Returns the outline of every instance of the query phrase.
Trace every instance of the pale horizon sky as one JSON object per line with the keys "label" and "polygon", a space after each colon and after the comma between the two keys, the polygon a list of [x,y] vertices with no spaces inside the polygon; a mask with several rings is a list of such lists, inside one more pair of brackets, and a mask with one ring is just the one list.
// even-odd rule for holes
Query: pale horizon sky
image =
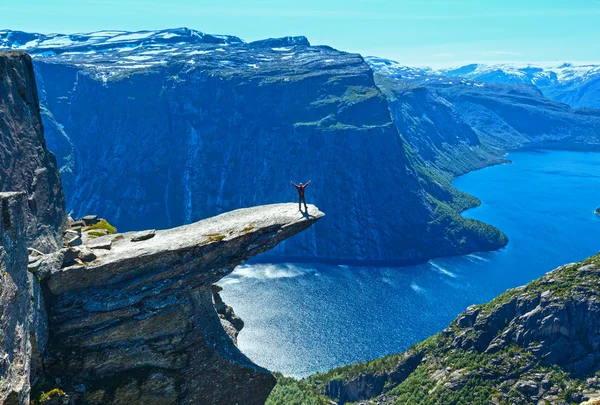
{"label": "pale horizon sky", "polygon": [[114,29],[132,31],[187,27],[208,33],[234,35],[248,41],[290,35],[304,35],[314,45],[328,45],[341,50],[360,53],[365,56],[386,57],[407,65],[447,66],[476,62],[490,63],[517,62],[524,63],[575,62],[600,62],[600,46],[596,43],[600,37],[600,0],[545,1],[537,0],[458,0],[453,2],[436,0],[307,0],[300,2],[277,0],[223,0],[219,2],[198,0],[25,0],[8,4],[8,0],[0,0],[0,28],[43,33],[72,33]]}

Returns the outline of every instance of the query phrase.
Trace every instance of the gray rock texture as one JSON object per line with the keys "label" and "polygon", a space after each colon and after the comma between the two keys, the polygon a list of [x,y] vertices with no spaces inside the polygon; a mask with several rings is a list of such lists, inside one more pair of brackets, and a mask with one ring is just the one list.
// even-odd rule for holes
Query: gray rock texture
{"label": "gray rock texture", "polygon": [[[268,371],[255,365],[236,348],[235,339],[243,324],[221,300],[213,284],[229,273],[240,263],[273,247],[284,240],[308,228],[324,215],[311,204],[307,213],[300,213],[296,204],[276,204],[233,211],[189,225],[167,230],[157,230],[151,239],[132,241],[133,232],[106,236],[96,239],[91,246],[72,247],[47,256],[35,274],[46,282],[51,296],[49,316],[50,339],[44,364],[46,387],[57,385],[78,403],[102,404],[263,404],[275,383],[275,379]],[[101,240],[110,240],[109,250]],[[91,249],[95,257],[86,259]]]}
{"label": "gray rock texture", "polygon": [[24,220],[25,194],[21,193],[0,193],[1,216],[0,221],[0,403],[7,404],[25,404],[29,398],[30,384],[29,380],[31,347],[29,339],[29,325],[27,321],[30,309],[29,284],[27,269],[28,255],[25,240],[26,229]]}
{"label": "gray rock texture", "polygon": [[66,219],[65,202],[55,157],[46,149],[37,91],[31,58],[25,53],[13,51],[0,52],[0,191],[25,191],[27,195],[27,203],[25,207],[25,235],[29,245],[48,252],[62,245],[62,227]]}
{"label": "gray rock texture", "polygon": [[46,309],[39,280],[28,272],[27,228],[26,223],[27,198],[25,192],[0,192],[0,367],[0,403],[9,405],[28,404],[31,385],[35,383],[41,370],[41,361],[48,338]]}

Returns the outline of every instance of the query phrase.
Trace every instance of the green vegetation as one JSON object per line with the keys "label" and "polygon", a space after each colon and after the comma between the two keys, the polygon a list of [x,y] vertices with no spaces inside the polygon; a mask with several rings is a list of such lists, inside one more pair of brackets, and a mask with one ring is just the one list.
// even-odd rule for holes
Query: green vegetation
{"label": "green vegetation", "polygon": [[255,229],[255,227],[253,226],[249,226],[245,227],[242,231],[242,233],[246,233],[251,231]]}
{"label": "green vegetation", "polygon": [[[484,322],[478,327],[461,327],[455,322],[445,331],[415,345],[404,354],[398,354],[337,368],[323,373],[317,373],[302,381],[282,377],[267,404],[303,404],[322,399],[331,383],[342,388],[353,381],[370,376],[382,376],[387,379],[382,392],[386,399],[385,403],[420,405],[488,405],[492,403],[503,405],[532,403],[527,395],[519,390],[517,383],[530,380],[539,385],[545,379],[557,398],[569,404],[574,403],[589,387],[586,381],[573,378],[570,373],[558,366],[545,364],[531,352],[543,343],[529,342],[526,348],[511,343],[498,347],[498,351],[489,353],[473,349],[463,349],[460,343],[469,340],[485,330],[486,316],[517,296],[537,296],[545,292],[554,294],[554,299],[568,300],[571,295],[596,296],[600,294],[600,284],[597,270],[600,266],[600,253],[579,263],[564,266],[521,288],[509,290],[488,303],[474,307],[480,311],[477,323]],[[390,378],[400,370],[408,371],[406,379],[395,382]],[[416,359],[410,367],[407,359]],[[496,334],[504,333],[501,328]]]}
{"label": "green vegetation", "polygon": [[96,231],[89,231],[87,233],[90,239],[93,239],[99,237],[105,236],[106,234],[102,232]]}
{"label": "green vegetation", "polygon": [[56,396],[64,396],[65,392],[58,388],[55,388],[45,393],[41,393],[37,401],[30,401],[35,404],[40,404],[55,397]]}
{"label": "green vegetation", "polygon": [[557,270],[539,279],[534,280],[522,288],[512,289],[505,292],[488,303],[477,306],[481,309],[488,312],[508,302],[518,295],[529,294],[533,296],[541,293],[547,291],[551,292],[559,298],[564,298],[570,295],[575,291],[581,294],[600,294],[600,284],[597,274],[581,271],[581,267],[588,265],[593,265],[600,268],[600,253],[599,253],[579,263],[567,265],[563,266]]}
{"label": "green vegetation", "polygon": [[118,230],[104,219],[101,219],[100,221],[95,224],[92,225],[84,228],[83,231],[98,230],[104,230],[108,231],[109,234],[114,234]]}
{"label": "green vegetation", "polygon": [[209,243],[216,242],[220,241],[226,238],[226,235],[219,234],[215,233],[211,234],[209,234],[203,235],[208,238],[207,242]]}
{"label": "green vegetation", "polygon": [[265,405],[327,405],[331,402],[327,397],[321,394],[318,389],[313,386],[308,380],[298,380],[289,377],[285,377],[279,373],[275,373],[275,377],[277,378],[277,384],[266,401]]}
{"label": "green vegetation", "polygon": [[444,240],[449,246],[453,246],[452,251],[456,253],[463,253],[480,250],[490,250],[498,248],[508,243],[508,238],[499,230],[488,224],[475,220],[465,218],[448,205],[432,197],[435,206],[434,213],[434,219],[428,224],[427,233],[433,236],[442,235]]}
{"label": "green vegetation", "polygon": [[318,107],[326,106],[332,104],[339,104],[343,103],[350,104],[354,104],[376,97],[380,99],[380,101],[384,101],[383,96],[377,87],[373,86],[346,86],[344,93],[339,96],[331,95],[325,98],[312,102],[311,105]]}

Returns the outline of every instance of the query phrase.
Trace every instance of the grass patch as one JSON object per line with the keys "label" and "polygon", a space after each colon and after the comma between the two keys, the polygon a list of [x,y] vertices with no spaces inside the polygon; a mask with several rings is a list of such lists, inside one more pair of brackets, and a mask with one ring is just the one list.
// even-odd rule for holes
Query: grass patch
{"label": "grass patch", "polygon": [[116,227],[113,226],[104,219],[102,219],[97,223],[92,225],[84,228],[83,231],[98,230],[102,229],[108,231],[109,234],[115,234],[117,230]]}
{"label": "grass patch", "polygon": [[246,233],[251,231],[255,229],[255,227],[253,226],[247,226],[249,227],[245,227],[242,231],[244,233]]}
{"label": "grass patch", "polygon": [[99,237],[106,236],[106,234],[102,232],[96,231],[91,231],[87,232],[87,234],[90,239],[93,239]]}
{"label": "grass patch", "polygon": [[34,403],[42,403],[53,398],[57,396],[64,396],[65,392],[58,388],[55,388],[45,393],[41,393],[37,401],[31,401]]}
{"label": "grass patch", "polygon": [[348,86],[342,95],[338,96],[330,95],[328,97],[312,102],[311,105],[317,107],[326,106],[332,104],[338,104],[342,103],[351,104],[355,104],[377,96],[383,100],[383,96],[376,86]]}
{"label": "grass patch", "polygon": [[212,234],[205,234],[204,236],[208,238],[208,243],[216,242],[221,241],[226,238],[226,235],[218,234],[219,233],[214,233]]}

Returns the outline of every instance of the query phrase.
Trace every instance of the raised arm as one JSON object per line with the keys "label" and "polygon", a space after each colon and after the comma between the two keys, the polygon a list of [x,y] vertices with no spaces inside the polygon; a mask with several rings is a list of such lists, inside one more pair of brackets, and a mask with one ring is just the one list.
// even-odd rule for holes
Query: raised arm
{"label": "raised arm", "polygon": [[294,183],[295,182],[291,181],[289,182],[295,187],[300,187]]}
{"label": "raised arm", "polygon": [[308,186],[311,182],[311,180],[309,180],[306,184],[305,182],[305,186]]}

